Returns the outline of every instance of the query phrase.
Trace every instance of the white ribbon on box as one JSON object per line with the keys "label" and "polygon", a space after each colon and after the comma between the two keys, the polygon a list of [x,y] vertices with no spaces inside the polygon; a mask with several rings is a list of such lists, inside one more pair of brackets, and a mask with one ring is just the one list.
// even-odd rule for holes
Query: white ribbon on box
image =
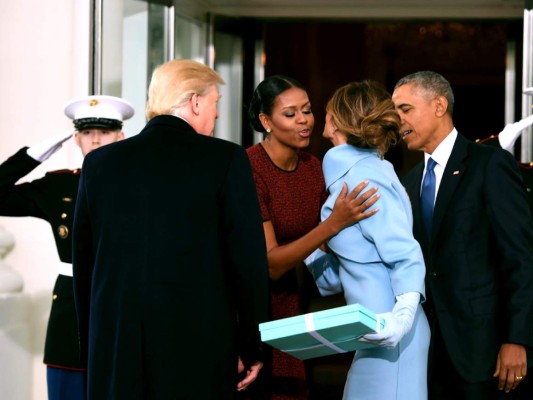
{"label": "white ribbon on box", "polygon": [[[287,349],[283,351],[287,353],[292,353],[314,349],[319,348],[325,346],[331,349],[337,353],[344,353],[349,352],[335,345],[352,341],[357,340],[363,335],[355,337],[335,342],[335,343],[328,340],[317,332],[315,330],[313,317],[312,313],[304,315],[305,320],[306,330],[311,336],[321,343],[321,344],[306,347],[295,349]],[[380,316],[376,314],[376,333],[379,333],[381,329],[381,325]]]}

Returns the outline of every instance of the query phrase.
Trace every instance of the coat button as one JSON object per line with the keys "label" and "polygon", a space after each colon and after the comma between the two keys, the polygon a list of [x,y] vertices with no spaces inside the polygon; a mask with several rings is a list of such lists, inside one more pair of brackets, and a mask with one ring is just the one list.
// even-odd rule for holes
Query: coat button
{"label": "coat button", "polygon": [[59,297],[58,296],[57,294],[53,294],[53,300],[55,300]]}

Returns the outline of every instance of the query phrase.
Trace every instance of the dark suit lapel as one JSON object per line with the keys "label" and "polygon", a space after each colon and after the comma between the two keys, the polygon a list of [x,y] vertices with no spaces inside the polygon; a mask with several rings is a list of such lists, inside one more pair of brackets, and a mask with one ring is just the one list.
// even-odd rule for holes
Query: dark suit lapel
{"label": "dark suit lapel", "polygon": [[460,135],[458,135],[449,159],[445,168],[438,191],[434,211],[433,218],[432,243],[434,243],[436,234],[438,231],[442,222],[458,184],[462,178],[467,167],[464,161],[467,155],[467,148],[468,144],[467,140]]}

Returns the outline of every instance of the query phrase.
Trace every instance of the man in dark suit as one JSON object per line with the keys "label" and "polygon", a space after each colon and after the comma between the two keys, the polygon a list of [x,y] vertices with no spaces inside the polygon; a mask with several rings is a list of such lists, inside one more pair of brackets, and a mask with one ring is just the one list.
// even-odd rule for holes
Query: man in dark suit
{"label": "man in dark suit", "polygon": [[[79,316],[81,350],[88,355],[88,399],[195,399],[210,400],[231,399],[255,379],[262,365],[258,323],[267,319],[267,275],[266,250],[259,207],[250,165],[244,149],[236,144],[212,137],[217,116],[218,84],[224,83],[219,75],[207,66],[190,60],[174,60],[158,67],[152,76],[147,107],[148,123],[138,135],[90,153],[84,160],[74,221],[73,258],[75,299]],[[238,365],[245,368],[238,379]]]}
{"label": "man in dark suit", "polygon": [[455,130],[452,119],[454,99],[452,90],[447,80],[437,73],[424,71],[403,77],[396,85],[392,98],[401,117],[403,138],[409,149],[425,152],[425,159],[404,177],[403,182],[411,199],[414,217],[414,233],[423,248],[426,265],[426,310],[432,329],[430,353],[429,389],[430,399],[452,399],[485,400],[505,398],[523,398],[520,384],[527,374],[527,351],[533,347],[533,228],[524,188],[515,159],[506,151],[468,141]]}

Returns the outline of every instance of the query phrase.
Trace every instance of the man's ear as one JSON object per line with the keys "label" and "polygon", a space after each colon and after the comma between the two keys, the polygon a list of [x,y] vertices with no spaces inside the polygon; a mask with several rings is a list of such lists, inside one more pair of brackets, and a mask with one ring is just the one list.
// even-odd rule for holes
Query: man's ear
{"label": "man's ear", "polygon": [[199,113],[199,95],[195,93],[195,94],[192,95],[190,100],[191,108],[193,114],[198,115]]}
{"label": "man's ear", "polygon": [[74,137],[76,145],[81,148],[79,133],[77,130],[76,130],[74,134]]}
{"label": "man's ear", "polygon": [[435,100],[435,112],[436,116],[441,117],[447,113],[448,106],[448,102],[445,96],[438,96]]}
{"label": "man's ear", "polygon": [[125,137],[125,135],[123,131],[120,131],[117,135],[117,140],[123,140]]}

